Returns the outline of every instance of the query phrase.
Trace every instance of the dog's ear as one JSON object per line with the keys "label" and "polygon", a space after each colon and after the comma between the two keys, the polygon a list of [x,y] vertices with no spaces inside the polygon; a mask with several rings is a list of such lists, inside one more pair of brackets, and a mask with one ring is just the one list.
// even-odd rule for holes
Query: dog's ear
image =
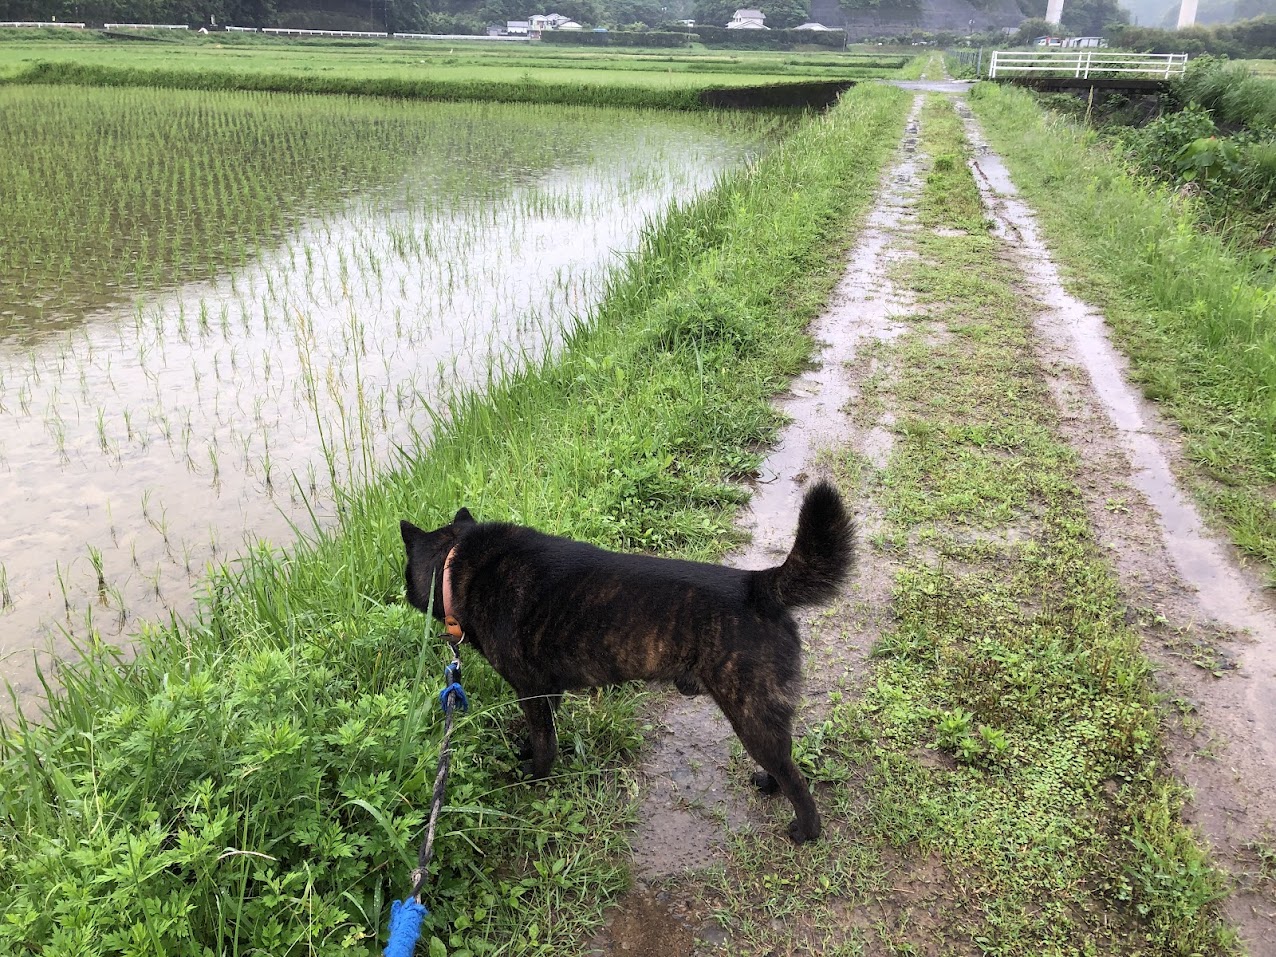
{"label": "dog's ear", "polygon": [[401,534],[405,545],[409,545],[413,542],[419,540],[428,534],[409,521],[405,520],[401,520],[400,525]]}
{"label": "dog's ear", "polygon": [[454,525],[471,524],[475,524],[475,520],[467,508],[461,507],[456,514],[452,523]]}

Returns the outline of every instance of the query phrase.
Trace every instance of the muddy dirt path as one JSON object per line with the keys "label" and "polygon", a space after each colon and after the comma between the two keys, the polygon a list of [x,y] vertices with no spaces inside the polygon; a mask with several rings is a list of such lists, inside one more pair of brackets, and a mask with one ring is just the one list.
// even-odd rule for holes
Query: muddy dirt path
{"label": "muddy dirt path", "polygon": [[[859,386],[846,372],[861,352],[904,332],[897,318],[909,312],[909,299],[889,278],[890,268],[904,256],[898,234],[917,227],[911,211],[921,186],[916,153],[921,96],[912,105],[899,155],[883,179],[877,200],[828,310],[812,324],[811,333],[821,345],[815,367],[796,379],[777,405],[791,419],[764,465],[742,527],[752,536],[750,544],[727,560],[738,567],[759,568],[779,563],[790,548],[804,488],[813,475],[826,470],[820,459],[829,448],[852,442],[865,449],[871,460],[883,463],[891,451],[890,419],[857,425],[844,412],[859,399]],[[715,948],[727,937],[707,915],[692,909],[681,895],[659,887],[662,882],[722,865],[724,841],[734,828],[764,822],[727,770],[739,748],[729,725],[709,698],[665,698],[643,772],[646,783],[634,843],[634,887],[617,908],[610,926],[597,942],[597,953],[678,956]],[[864,658],[880,629],[875,617],[889,604],[890,571],[874,563],[858,562],[841,603],[867,610],[856,635],[835,643],[818,641],[819,621],[808,616],[799,623],[806,634],[805,690],[808,704],[821,702]],[[857,539],[871,533],[877,522],[875,511],[857,507]]]}
{"label": "muddy dirt path", "polygon": [[1194,793],[1187,819],[1205,834],[1217,863],[1229,872],[1237,888],[1226,910],[1255,954],[1276,954],[1276,914],[1272,904],[1254,890],[1260,867],[1254,846],[1270,838],[1276,816],[1276,608],[1257,576],[1245,571],[1235,550],[1207,527],[1176,474],[1184,458],[1177,433],[1128,381],[1128,362],[1111,344],[1102,315],[1068,293],[1040,235],[1032,211],[1019,199],[1002,159],[989,148],[972,113],[960,101],[957,106],[974,150],[973,171],[997,232],[1022,266],[1033,296],[1044,306],[1037,320],[1039,356],[1063,419],[1065,433],[1083,461],[1089,480],[1084,490],[1092,522],[1117,573],[1127,603],[1142,629],[1146,653],[1155,661],[1174,717],[1170,751],[1176,770]]}
{"label": "muddy dirt path", "polygon": [[[817,367],[797,378],[778,406],[791,420],[765,463],[743,524],[752,541],[727,561],[740,568],[765,568],[781,563],[791,546],[802,496],[811,474],[820,470],[820,451],[850,440],[850,427],[843,410],[857,398],[857,390],[843,373],[866,342],[888,340],[903,330],[892,318],[908,305],[885,274],[892,259],[891,231],[897,229],[916,188],[915,143],[906,138],[902,160],[894,167],[862,240],[851,255],[851,266],[836,291],[833,305],[816,323],[811,332],[822,344]],[[722,822],[732,828],[750,819],[746,805],[728,786],[726,764],[735,736],[709,697],[670,699],[660,719],[661,728],[643,772],[650,784],[643,803],[635,852],[635,873],[641,878],[661,878],[712,865],[722,841]],[[878,456],[889,452],[890,433],[879,427],[872,433]],[[920,99],[907,123],[915,134]],[[807,681],[813,697],[827,689]],[[862,513],[856,516],[861,530],[869,517]]]}
{"label": "muddy dirt path", "polygon": [[[1241,570],[1231,549],[1208,530],[1174,474],[1182,453],[1175,434],[1125,381],[1123,360],[1107,340],[1102,318],[1069,295],[1000,159],[989,150],[958,89],[935,89],[953,96],[975,152],[972,167],[988,214],[1041,311],[1034,324],[1037,355],[1068,440],[1083,462],[1086,508],[1166,693],[1172,765],[1194,794],[1187,813],[1234,884],[1225,912],[1254,957],[1276,954],[1276,905],[1262,881],[1258,848],[1271,847],[1276,799],[1276,616],[1256,580]],[[868,397],[867,381],[892,375],[875,357],[875,347],[901,335],[911,304],[890,279],[892,267],[910,255],[908,237],[920,228],[914,208],[926,171],[916,151],[922,96],[918,94],[898,156],[882,181],[878,201],[828,310],[812,328],[823,345],[816,369],[798,379],[779,406],[793,419],[766,465],[746,523],[754,543],[732,560],[742,568],[770,565],[787,550],[804,482],[828,468],[831,450],[840,448],[880,469],[892,451],[892,409]],[[724,720],[707,700],[669,698],[658,705],[634,850],[635,886],[614,911],[609,928],[596,940],[595,954],[688,955],[737,948],[717,912],[727,905],[698,875],[720,874],[732,834],[743,828],[776,830],[760,800],[743,789],[747,763]],[[856,504],[862,560],[840,601],[808,618],[805,722],[817,721],[832,691],[859,685],[869,647],[890,625],[891,588],[897,565],[868,549],[880,520],[880,506],[869,496]],[[889,894],[906,914],[940,913],[926,901],[952,901],[940,865],[924,855],[919,864],[895,867]],[[945,930],[937,923],[924,953],[944,942]],[[864,917],[848,910],[845,921],[862,929]]]}

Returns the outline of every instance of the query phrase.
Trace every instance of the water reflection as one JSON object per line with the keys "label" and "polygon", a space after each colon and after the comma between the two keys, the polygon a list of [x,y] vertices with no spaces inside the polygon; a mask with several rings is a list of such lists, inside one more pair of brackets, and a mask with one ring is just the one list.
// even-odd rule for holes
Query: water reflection
{"label": "water reflection", "polygon": [[0,342],[0,572],[7,606],[0,617],[0,670],[24,698],[37,692],[30,649],[48,642],[60,654],[70,647],[65,634],[125,635],[141,619],[188,609],[193,587],[209,561],[222,561],[253,540],[287,541],[294,526],[329,517],[331,484],[367,475],[396,448],[428,433],[432,413],[446,409],[448,397],[552,349],[562,330],[598,302],[610,266],[635,245],[646,220],[709,186],[722,170],[745,162],[758,144],[681,118],[643,117],[643,123],[601,130],[586,150],[571,150],[548,168],[511,170],[496,188],[492,176],[448,171],[445,191],[435,169],[412,170],[308,221],[247,267],[86,314],[53,317],[41,336]]}

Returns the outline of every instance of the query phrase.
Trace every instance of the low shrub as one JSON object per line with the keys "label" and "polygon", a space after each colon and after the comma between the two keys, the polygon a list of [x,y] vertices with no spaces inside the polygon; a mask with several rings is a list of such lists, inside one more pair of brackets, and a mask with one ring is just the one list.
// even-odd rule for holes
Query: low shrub
{"label": "low shrub", "polygon": [[817,46],[832,49],[843,49],[846,40],[844,31],[776,30],[734,30],[723,27],[699,25],[691,29],[705,46],[747,49],[789,49],[796,46]]}
{"label": "low shrub", "polygon": [[541,42],[551,45],[638,47],[667,48],[689,46],[688,33],[657,31],[644,32],[640,31],[609,31],[605,32],[556,30],[542,32]]}

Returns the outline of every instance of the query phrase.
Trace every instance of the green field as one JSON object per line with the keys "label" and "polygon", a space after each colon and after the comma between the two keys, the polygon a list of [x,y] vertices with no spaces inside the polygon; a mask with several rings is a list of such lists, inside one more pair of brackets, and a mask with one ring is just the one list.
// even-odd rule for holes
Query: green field
{"label": "green field", "polygon": [[484,82],[555,84],[598,84],[676,89],[767,84],[816,79],[829,80],[891,76],[911,58],[907,55],[859,52],[806,54],[761,52],[601,51],[464,41],[305,41],[215,36],[177,41],[133,42],[88,38],[72,41],[31,39],[14,31],[0,31],[0,77],[15,75],[39,62],[154,70],[281,75],[291,77],[340,77],[361,80],[405,79],[463,83]]}
{"label": "green field", "polygon": [[1268,59],[1253,59],[1251,60],[1237,60],[1232,62],[1247,68],[1257,75],[1267,77],[1276,77],[1276,60]]}
{"label": "green field", "polygon": [[[463,499],[488,518],[508,517],[614,547],[707,557],[722,551],[741,492],[730,483],[751,472],[778,419],[767,400],[801,367],[810,347],[801,330],[822,304],[837,273],[849,226],[866,212],[883,160],[901,131],[904,95],[867,86],[852,92],[828,118],[804,123],[781,147],[650,225],[633,256],[616,266],[594,320],[574,328],[561,353],[489,382],[485,394],[457,397],[428,440],[408,441],[400,468],[374,474],[340,496],[340,520],[279,553],[264,545],[214,575],[198,616],[140,630],[136,658],[126,665],[104,645],[88,644],[82,662],[65,666],[41,726],[20,721],[0,734],[0,885],[9,919],[0,926],[0,950],[114,955],[134,946],[148,952],[311,954],[377,950],[391,898],[403,892],[429,793],[440,724],[435,699],[438,647],[422,640],[423,622],[403,605],[398,518],[436,516]],[[575,699],[560,716],[564,764],[547,788],[510,787],[509,700],[489,669],[472,659],[466,685],[479,707],[463,724],[431,896],[435,916],[426,929],[461,952],[560,953],[577,945],[626,883],[623,855],[638,736],[633,693]],[[368,282],[391,264],[364,251],[333,266],[333,293]],[[352,358],[331,376],[361,375],[363,332],[351,328]],[[233,322],[223,332],[215,314],[207,332],[190,316],[192,338],[240,337]],[[361,428],[378,413],[356,404],[349,412],[357,458]],[[568,222],[552,234],[559,243],[576,227]],[[308,277],[306,257],[298,252],[295,269]]]}
{"label": "green field", "polygon": [[[0,39],[7,219],[0,226],[0,457],[17,478],[32,448],[50,472],[30,500],[60,507],[36,522],[82,535],[88,506],[56,485],[70,475],[89,498],[149,454],[195,491],[169,513],[143,490],[137,516],[107,507],[103,538],[40,583],[78,640],[67,660],[36,678],[39,712],[0,720],[0,955],[329,955],[380,952],[391,900],[405,894],[429,800],[442,726],[437,697],[446,649],[404,599],[399,519],[439,525],[459,507],[617,549],[709,560],[741,540],[735,517],[784,418],[771,403],[812,360],[811,321],[836,299],[860,322],[855,298],[834,296],[852,246],[879,244],[892,334],[868,343],[842,368],[858,391],[839,413],[856,434],[885,436],[881,456],[831,435],[809,457],[864,513],[859,580],[810,619],[803,735],[795,751],[827,818],[823,841],[793,848],[780,837],[789,808],[753,795],[738,751],[720,769],[747,822],[719,821],[723,864],[664,884],[741,954],[1237,955],[1241,949],[1219,910],[1230,889],[1182,818],[1186,797],[1170,771],[1143,620],[1157,611],[1127,607],[1033,335],[1034,302],[1007,242],[996,235],[969,165],[976,152],[951,104],[933,94],[907,123],[910,95],[876,82],[855,85],[827,115],[634,110],[655,101],[684,109],[704,87],[919,73],[923,63],[836,54],[614,52],[207,38],[128,43],[89,38]],[[1048,120],[1027,93],[985,89],[971,100],[1083,291],[1104,305],[1149,392],[1179,414],[1198,465],[1211,452],[1239,484],[1234,512],[1254,515],[1251,552],[1271,562],[1272,298],[1242,263],[1183,219],[1181,198],[1147,187],[1081,128]],[[421,952],[457,956],[583,953],[627,886],[642,750],[660,731],[640,688],[567,696],[556,724],[563,752],[549,782],[518,781],[514,696],[475,651],[462,650],[473,708],[460,722]],[[143,536],[199,595],[190,612],[129,616],[118,581],[162,597],[172,584],[138,555]],[[173,528],[222,510],[259,535],[192,564]],[[292,516],[282,532],[267,536],[222,496],[233,471],[249,475],[258,506]],[[312,441],[329,483],[282,465],[287,441]],[[0,563],[0,627],[25,613],[15,574]],[[73,622],[68,581],[87,592],[88,614]],[[574,245],[593,254],[586,267],[554,258]],[[132,379],[148,414],[121,399]],[[406,101],[511,97],[502,104]],[[122,651],[101,633],[118,616]]]}

